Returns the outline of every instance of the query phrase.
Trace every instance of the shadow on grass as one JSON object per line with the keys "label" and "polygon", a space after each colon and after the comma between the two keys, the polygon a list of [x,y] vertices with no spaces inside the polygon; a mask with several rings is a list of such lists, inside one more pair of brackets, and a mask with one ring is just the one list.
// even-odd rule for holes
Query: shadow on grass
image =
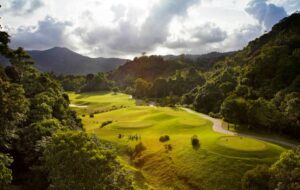
{"label": "shadow on grass", "polygon": [[193,149],[195,150],[199,150],[200,148],[200,144],[196,144],[198,145],[193,145]]}
{"label": "shadow on grass", "polygon": [[76,93],[80,95],[77,97],[76,98],[76,99],[87,98],[91,96],[99,95],[103,95],[111,93],[112,92],[106,91],[98,91],[94,92],[90,92]]}

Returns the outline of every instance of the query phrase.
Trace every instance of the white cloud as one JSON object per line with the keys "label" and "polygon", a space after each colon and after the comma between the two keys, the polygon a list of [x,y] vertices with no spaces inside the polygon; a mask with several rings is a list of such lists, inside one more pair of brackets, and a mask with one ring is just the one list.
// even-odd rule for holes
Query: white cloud
{"label": "white cloud", "polygon": [[8,1],[4,2],[4,6],[3,4],[4,10],[2,11],[7,12],[11,13],[9,14],[13,14],[16,16],[21,16],[25,14],[30,14],[34,12],[38,9],[42,7],[44,4],[42,0],[10,0],[12,1]]}
{"label": "white cloud", "polygon": [[262,34],[265,28],[269,28],[286,14],[285,10],[290,13],[300,7],[300,0],[229,0],[146,0],[86,0],[82,1],[76,0],[13,0],[3,3],[2,25],[8,30],[12,37],[13,46],[22,46],[28,49],[43,49],[55,46],[63,46],[84,54],[96,57],[100,56],[113,57],[111,56],[132,57],[145,51],[149,54],[154,53],[158,54],[203,53],[211,51],[219,51],[236,50],[243,47],[250,41]]}
{"label": "white cloud", "polygon": [[66,37],[66,28],[72,24],[69,22],[61,22],[57,21],[51,17],[46,17],[44,20],[40,21],[36,27],[20,27],[17,33],[13,36],[12,41],[12,46],[15,47],[21,46],[27,49],[45,49],[50,48],[56,46],[62,46],[66,45],[67,42]]}
{"label": "white cloud", "polygon": [[275,24],[283,18],[287,16],[287,14],[283,7],[280,7],[273,4],[272,3],[268,3],[264,0],[251,0],[245,10],[251,15],[255,18],[262,24],[263,24],[266,29],[269,30],[271,29],[274,24]]}

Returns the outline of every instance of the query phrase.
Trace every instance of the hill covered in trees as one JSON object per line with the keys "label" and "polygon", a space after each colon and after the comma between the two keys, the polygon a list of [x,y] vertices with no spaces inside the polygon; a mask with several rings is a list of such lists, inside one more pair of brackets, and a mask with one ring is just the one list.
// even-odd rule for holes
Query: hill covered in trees
{"label": "hill covered in trees", "polygon": [[[52,72],[56,74],[72,74],[81,75],[85,74],[110,71],[125,63],[127,59],[111,58],[101,58],[103,57],[96,58],[92,58],[78,54],[66,48],[59,47],[55,47],[50,49],[42,51],[34,50],[28,51],[28,53],[32,58],[35,62],[35,67],[43,72]],[[2,56],[2,63],[6,62],[6,66],[8,62]]]}
{"label": "hill covered in trees", "polygon": [[300,136],[300,108],[300,45],[300,14],[296,13],[284,19],[274,26],[270,32],[251,42],[244,49],[216,64],[214,68],[207,75],[205,84],[196,88],[192,91],[183,97],[183,104],[192,104],[195,109],[202,112],[220,114],[228,121],[237,124],[241,127],[258,130],[264,130],[287,134],[296,138]]}
{"label": "hill covered in trees", "polygon": [[116,85],[127,92],[131,93],[140,98],[144,98],[156,101],[162,104],[172,104],[181,103],[192,107],[196,110],[205,113],[209,113],[214,116],[219,117],[223,117],[228,121],[235,124],[239,127],[249,129],[266,131],[284,134],[295,137],[299,137],[300,127],[300,93],[300,65],[300,13],[295,13],[276,24],[269,33],[267,33],[251,42],[244,49],[225,56],[221,55],[194,59],[189,59],[184,56],[163,58],[159,56],[143,56],[128,62],[110,74],[108,78],[115,81]]}

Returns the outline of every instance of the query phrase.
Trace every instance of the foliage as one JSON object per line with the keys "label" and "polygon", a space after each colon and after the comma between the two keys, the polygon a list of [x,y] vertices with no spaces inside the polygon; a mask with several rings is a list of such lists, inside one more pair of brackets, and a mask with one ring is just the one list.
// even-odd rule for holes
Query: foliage
{"label": "foliage", "polygon": [[260,190],[264,189],[265,190],[269,189],[269,183],[271,176],[271,174],[269,170],[269,167],[265,165],[258,165],[258,166],[251,170],[247,171],[244,175],[242,179],[242,188],[245,190]]}
{"label": "foliage", "polygon": [[97,75],[89,74],[86,77],[86,83],[81,87],[80,92],[84,92],[101,91],[105,91],[110,90],[111,82],[108,80],[107,79],[105,74],[103,73],[98,73]]}
{"label": "foliage", "polygon": [[288,150],[282,153],[279,160],[270,167],[264,166],[258,166],[255,168],[246,172],[243,177],[242,180],[243,189],[248,190],[272,189],[285,190],[296,190],[300,188],[300,145],[293,150]]}
{"label": "foliage", "polygon": [[146,81],[141,78],[139,78],[135,80],[135,95],[138,97],[142,97],[146,96],[146,95],[148,91],[151,87],[151,83],[150,83]]}
{"label": "foliage", "polygon": [[248,123],[248,102],[244,99],[243,98],[227,97],[224,101],[221,106],[221,112],[224,117],[226,120],[227,121],[236,124],[244,124]]}
{"label": "foliage", "polygon": [[200,146],[200,142],[197,136],[198,135],[193,135],[191,138],[191,143],[193,147],[199,147]]}
{"label": "foliage", "polygon": [[272,188],[280,190],[293,190],[300,189],[300,146],[297,147],[297,148],[293,150],[289,150],[281,154],[280,158],[276,163],[272,165],[271,170],[273,175],[272,176],[271,182],[272,184]]}
{"label": "foliage", "polygon": [[170,137],[167,135],[163,136],[162,135],[159,139],[160,142],[165,142],[170,140]]}
{"label": "foliage", "polygon": [[119,92],[119,88],[117,87],[113,87],[112,90],[114,94],[118,94],[116,93]]}
{"label": "foliage", "polygon": [[126,178],[125,173],[122,173],[122,169],[120,165],[116,160],[116,156],[111,151],[107,150],[103,147],[99,146],[101,144],[94,138],[90,138],[86,133],[80,132],[64,132],[64,133],[56,133],[48,144],[43,157],[47,171],[49,172],[49,176],[50,184],[49,189],[61,190],[74,189],[72,190],[93,189],[97,190],[112,189],[131,189],[131,180]]}
{"label": "foliage", "polygon": [[0,121],[1,125],[0,136],[0,147],[4,148],[8,148],[10,146],[10,142],[15,136],[15,132],[14,127],[21,123],[25,121],[29,110],[29,102],[25,96],[25,92],[21,85],[17,84],[10,83],[7,78],[1,76],[0,81]]}
{"label": "foliage", "polygon": [[[9,41],[9,35],[5,32],[0,31],[0,44],[1,48],[0,53],[9,60],[10,65],[5,68],[0,67],[0,124],[1,122],[0,135],[1,173],[4,173],[1,180],[1,185],[9,183],[13,177],[12,183],[22,189],[44,189],[48,186],[47,175],[44,171],[40,158],[44,149],[45,142],[49,139],[55,131],[71,129],[82,130],[82,125],[80,119],[78,119],[75,112],[69,109],[69,101],[67,96],[62,91],[60,84],[52,78],[49,74],[41,73],[33,67],[33,62],[28,54],[22,48],[12,49],[8,46]],[[8,155],[14,161],[10,167],[10,162],[2,154]]]}
{"label": "foliage", "polygon": [[9,184],[11,183],[12,179],[12,173],[11,169],[8,168],[12,162],[12,159],[6,155],[1,153],[0,154],[0,188],[4,190],[9,189]]}

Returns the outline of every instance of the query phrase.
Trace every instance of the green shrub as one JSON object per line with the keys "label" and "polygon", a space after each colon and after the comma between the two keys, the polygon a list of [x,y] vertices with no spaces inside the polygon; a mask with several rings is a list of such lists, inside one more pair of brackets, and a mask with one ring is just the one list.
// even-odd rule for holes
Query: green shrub
{"label": "green shrub", "polygon": [[197,136],[198,135],[193,135],[191,138],[191,143],[194,148],[196,148],[200,147],[200,142]]}
{"label": "green shrub", "polygon": [[159,139],[160,142],[165,142],[170,140],[170,137],[167,135],[163,136],[162,135]]}
{"label": "green shrub", "polygon": [[271,175],[268,166],[264,165],[259,165],[253,169],[246,172],[243,177],[241,183],[242,181],[242,189],[245,190],[256,190],[265,189],[269,189],[269,182]]}
{"label": "green shrub", "polygon": [[142,142],[141,142],[136,145],[132,156],[133,156],[133,158],[140,154],[142,151],[146,150],[146,148]]}

